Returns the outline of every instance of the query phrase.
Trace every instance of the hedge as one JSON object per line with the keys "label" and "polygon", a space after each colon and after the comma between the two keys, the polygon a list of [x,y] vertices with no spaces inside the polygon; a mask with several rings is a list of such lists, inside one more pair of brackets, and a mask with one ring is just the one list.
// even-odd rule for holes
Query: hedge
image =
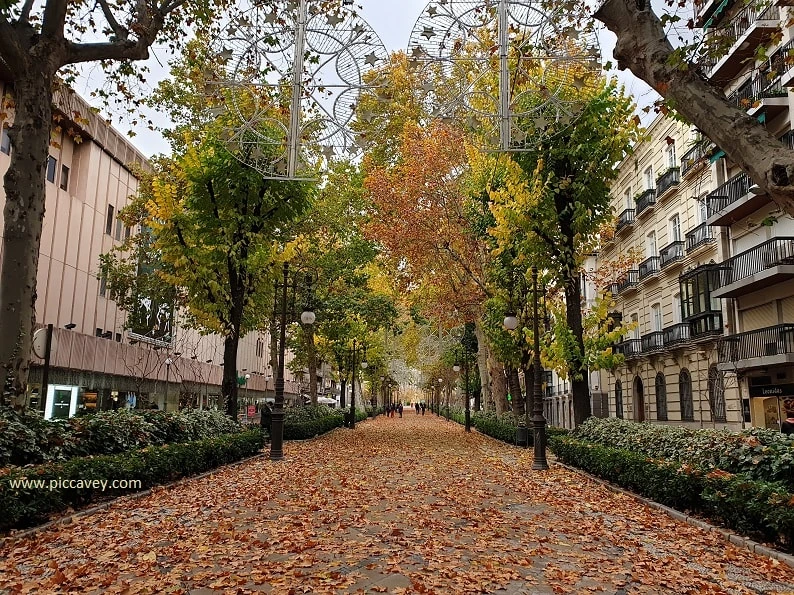
{"label": "hedge", "polygon": [[683,427],[652,424],[642,424],[613,418],[605,419],[590,418],[573,432],[581,440],[637,452],[653,458],[661,458],[683,462],[707,470],[717,469],[734,474],[741,474],[752,480],[784,483],[789,491],[794,491],[794,437],[784,435],[777,431],[763,428],[753,428],[740,432],[710,429],[691,429]]}
{"label": "hedge", "polygon": [[[173,481],[179,478],[197,474],[254,455],[263,448],[263,435],[257,428],[248,431],[192,442],[149,447],[120,454],[73,458],[65,462],[51,463],[25,468],[7,468],[0,471],[0,531],[31,526],[45,521],[52,514]],[[93,480],[140,480],[141,486],[135,489],[116,489],[104,491],[100,488],[49,489],[50,481],[63,480]],[[19,479],[38,480],[39,487],[12,487],[11,482]]]}
{"label": "hedge", "polygon": [[44,420],[39,413],[19,413],[9,408],[0,408],[0,467],[11,465],[19,466],[67,460],[74,457],[120,453],[153,445],[201,440],[241,431],[241,425],[218,411],[195,410],[180,412],[122,410],[108,411],[61,420]]}
{"label": "hedge", "polygon": [[660,503],[684,511],[696,512],[741,533],[775,543],[789,550],[794,549],[794,496],[781,482],[761,482],[718,470],[706,471],[690,465],[668,460],[653,459],[644,454],[582,441],[570,436],[552,436],[550,445],[558,460],[579,468]]}
{"label": "hedge", "polygon": [[[333,429],[344,425],[346,410],[332,409],[322,405],[310,406],[292,407],[285,410],[284,433],[284,439],[307,439],[327,432]],[[366,411],[356,410],[356,416],[358,420],[367,418]]]}

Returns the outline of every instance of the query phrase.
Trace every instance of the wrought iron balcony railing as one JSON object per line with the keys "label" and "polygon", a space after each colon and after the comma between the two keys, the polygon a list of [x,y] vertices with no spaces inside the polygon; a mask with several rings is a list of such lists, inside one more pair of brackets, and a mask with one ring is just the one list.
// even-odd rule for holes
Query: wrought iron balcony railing
{"label": "wrought iron balcony railing", "polygon": [[614,352],[616,353],[623,354],[626,359],[638,357],[642,354],[642,346],[641,339],[635,339],[631,338],[623,341],[614,346]]}
{"label": "wrought iron balcony railing", "polygon": [[619,231],[624,228],[633,224],[635,220],[635,209],[626,209],[620,213],[617,224],[616,231]]}
{"label": "wrought iron balcony railing", "polygon": [[661,197],[671,188],[678,185],[680,181],[680,167],[671,167],[656,180],[656,196]]}
{"label": "wrought iron balcony railing", "polygon": [[648,189],[636,198],[636,204],[635,217],[639,217],[642,212],[656,204],[657,191],[654,189]]}
{"label": "wrought iron balcony railing", "polygon": [[722,334],[723,329],[722,316],[722,312],[712,311],[708,311],[697,315],[689,317],[686,320],[690,327],[690,336],[692,340],[696,340]]}
{"label": "wrought iron balcony railing", "polygon": [[771,71],[765,71],[760,74],[728,96],[728,100],[734,104],[745,111],[755,107],[755,103],[767,98],[782,97],[787,97],[788,91],[782,87],[780,76]]}
{"label": "wrought iron balcony railing", "polygon": [[641,281],[659,272],[660,268],[660,258],[657,256],[653,256],[648,258],[639,265],[638,270],[638,276],[640,281]]}
{"label": "wrought iron balcony railing", "polygon": [[651,353],[663,350],[664,346],[664,335],[663,331],[654,331],[642,336],[641,342],[642,353]]}
{"label": "wrought iron balcony railing", "polygon": [[714,146],[708,139],[702,139],[686,152],[681,159],[680,175],[684,176],[697,165],[705,161],[707,157],[710,153]]}
{"label": "wrought iron balcony railing", "polygon": [[712,228],[705,223],[703,223],[693,229],[685,235],[686,241],[686,251],[691,252],[702,245],[714,240]]}
{"label": "wrought iron balcony railing", "polygon": [[723,262],[720,268],[719,281],[719,287],[725,287],[776,266],[787,265],[794,265],[794,237],[774,238],[741,253]]}
{"label": "wrought iron balcony railing", "polygon": [[678,323],[668,327],[663,330],[663,340],[665,348],[670,348],[687,343],[690,339],[690,327],[689,323]]}
{"label": "wrought iron balcony railing", "polygon": [[716,214],[723,210],[733,203],[739,200],[748,194],[751,183],[749,177],[744,173],[740,173],[732,178],[710,193],[706,196],[707,206],[707,212],[708,218]]}
{"label": "wrought iron balcony railing", "polygon": [[637,286],[639,282],[639,270],[629,270],[621,280],[617,283],[618,287],[618,293],[621,293],[629,289]]}
{"label": "wrought iron balcony railing", "polygon": [[660,268],[664,269],[668,265],[677,261],[681,261],[684,256],[684,241],[675,241],[661,249],[659,254],[660,264]]}
{"label": "wrought iron balcony railing", "polygon": [[783,324],[738,334],[726,336],[719,340],[717,346],[720,363],[731,363],[743,360],[789,354],[794,354],[794,324]]}

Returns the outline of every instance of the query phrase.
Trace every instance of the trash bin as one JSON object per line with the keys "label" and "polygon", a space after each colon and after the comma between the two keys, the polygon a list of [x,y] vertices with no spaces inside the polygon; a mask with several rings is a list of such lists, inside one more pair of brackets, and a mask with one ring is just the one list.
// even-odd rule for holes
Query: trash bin
{"label": "trash bin", "polygon": [[516,428],[515,441],[516,445],[519,446],[528,447],[528,428],[525,426],[519,426]]}

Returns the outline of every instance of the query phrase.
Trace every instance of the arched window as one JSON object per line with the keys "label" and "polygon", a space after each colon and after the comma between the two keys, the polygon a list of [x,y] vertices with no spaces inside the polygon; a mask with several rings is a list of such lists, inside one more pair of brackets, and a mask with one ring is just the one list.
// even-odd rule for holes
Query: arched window
{"label": "arched window", "polygon": [[694,421],[694,412],[692,396],[692,387],[691,376],[689,372],[686,368],[680,370],[679,379],[679,394],[681,410],[681,417],[682,421]]}
{"label": "arched window", "polygon": [[615,412],[617,418],[623,419],[624,415],[623,410],[623,406],[622,385],[620,380],[616,380],[615,385]]}
{"label": "arched window", "polygon": [[668,421],[668,414],[665,375],[660,371],[656,376],[655,381],[655,388],[657,412],[657,419],[661,421]]}
{"label": "arched window", "polygon": [[724,381],[723,372],[718,370],[716,366],[710,366],[708,374],[708,384],[709,402],[713,420],[716,422],[726,422],[726,407],[724,395]]}

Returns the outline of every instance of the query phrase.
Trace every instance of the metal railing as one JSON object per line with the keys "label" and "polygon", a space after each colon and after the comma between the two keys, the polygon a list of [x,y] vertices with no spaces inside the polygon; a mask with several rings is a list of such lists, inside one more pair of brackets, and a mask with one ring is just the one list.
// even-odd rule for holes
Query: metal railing
{"label": "metal railing", "polygon": [[779,140],[788,148],[794,150],[794,130],[790,130],[782,135]]}
{"label": "metal railing", "polygon": [[773,267],[783,265],[794,265],[794,237],[783,237],[770,240],[743,252],[723,262],[720,268],[720,273],[718,279],[719,287],[724,287]]}
{"label": "metal railing", "polygon": [[666,266],[674,262],[682,260],[684,256],[684,241],[675,241],[661,249],[659,254],[660,266],[662,269]]}
{"label": "metal railing", "polygon": [[686,343],[690,340],[690,327],[689,323],[678,323],[663,329],[663,342],[665,347],[672,347]]}
{"label": "metal railing", "polygon": [[751,3],[740,11],[737,14],[726,26],[712,30],[711,35],[718,35],[723,38],[727,38],[729,44],[732,45],[753,25],[758,21],[764,20],[779,21],[780,17],[780,13],[777,5],[771,5],[767,7],[759,6],[755,3]]}
{"label": "metal railing", "polygon": [[667,171],[658,178],[656,182],[656,196],[660,197],[668,190],[673,187],[678,185],[680,181],[680,167],[670,167]]}
{"label": "metal railing", "polygon": [[779,75],[781,75],[793,67],[794,67],[794,44],[794,39],[791,39],[775,51],[769,60],[769,70]]}
{"label": "metal railing", "polygon": [[783,324],[724,337],[718,341],[717,346],[720,363],[729,363],[752,358],[768,357],[785,354],[794,354],[794,324]]}
{"label": "metal railing", "polygon": [[743,172],[732,178],[710,193],[706,197],[708,218],[716,214],[725,209],[730,205],[744,197],[748,194],[750,185],[750,178]]}
{"label": "metal railing", "polygon": [[705,337],[722,334],[723,327],[722,318],[722,312],[709,311],[687,318],[686,322],[690,325],[690,337],[694,340]]}
{"label": "metal railing", "polygon": [[649,353],[662,350],[664,347],[664,335],[663,331],[654,331],[642,336],[641,342],[642,353]]}
{"label": "metal railing", "polygon": [[656,189],[648,189],[636,198],[636,204],[635,217],[639,217],[642,212],[646,209],[655,205],[656,203]]}
{"label": "metal railing", "polygon": [[614,353],[623,354],[625,358],[630,359],[628,358],[639,357],[642,353],[642,344],[641,339],[627,339],[614,346]]}
{"label": "metal railing", "polygon": [[659,272],[660,268],[660,258],[657,256],[652,256],[643,261],[638,267],[638,276],[640,281],[653,275]]}
{"label": "metal railing", "polygon": [[764,71],[750,81],[728,96],[728,100],[733,103],[738,107],[746,111],[754,107],[756,102],[766,98],[781,97],[787,97],[788,91],[782,87],[781,82],[780,75],[769,71]]}
{"label": "metal railing", "polygon": [[617,283],[618,287],[618,294],[630,288],[638,285],[639,281],[639,274],[638,270],[628,270],[625,276]]}
{"label": "metal railing", "polygon": [[690,252],[702,245],[711,241],[714,239],[712,228],[705,223],[702,223],[693,229],[685,235],[686,241],[686,251]]}
{"label": "metal railing", "polygon": [[617,221],[616,231],[620,231],[621,229],[630,225],[634,223],[635,219],[635,209],[625,209],[618,217],[618,223]]}
{"label": "metal railing", "polygon": [[714,146],[708,139],[702,139],[686,152],[681,159],[680,175],[684,176],[696,165],[702,161],[704,161],[711,151]]}

